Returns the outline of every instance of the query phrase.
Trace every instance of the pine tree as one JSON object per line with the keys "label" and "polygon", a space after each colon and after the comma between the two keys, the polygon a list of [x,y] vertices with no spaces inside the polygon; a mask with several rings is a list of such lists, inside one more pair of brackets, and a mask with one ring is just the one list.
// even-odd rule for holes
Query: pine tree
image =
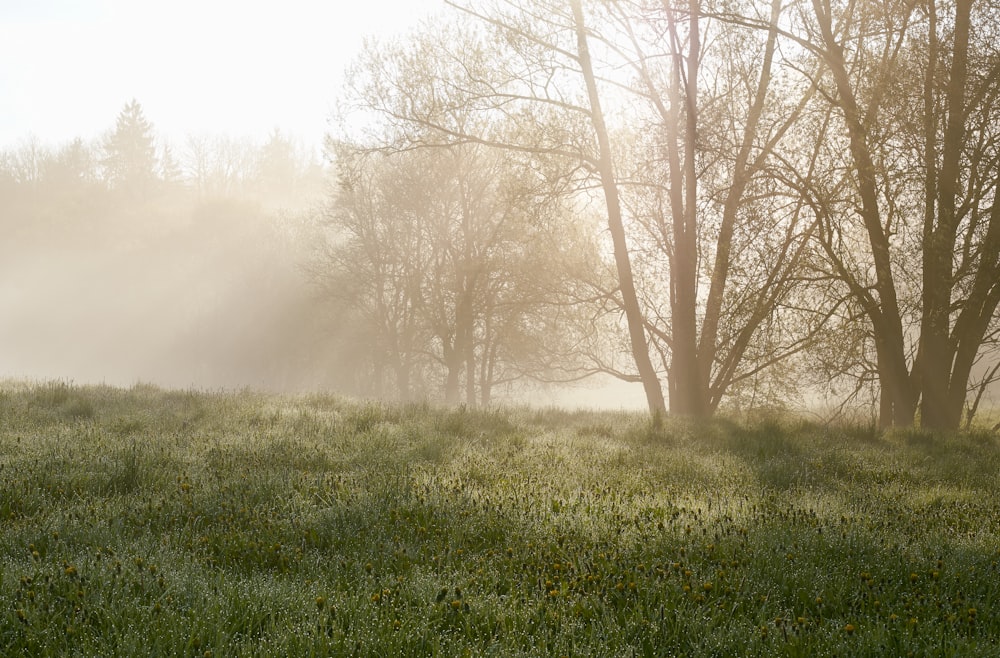
{"label": "pine tree", "polygon": [[115,128],[107,137],[104,144],[105,157],[102,162],[106,179],[112,187],[136,194],[143,194],[147,192],[155,178],[156,164],[156,156],[152,125],[145,117],[140,103],[133,98],[118,115]]}
{"label": "pine tree", "polygon": [[180,164],[173,154],[173,150],[169,143],[164,143],[162,147],[159,168],[160,179],[168,186],[182,185],[184,176]]}

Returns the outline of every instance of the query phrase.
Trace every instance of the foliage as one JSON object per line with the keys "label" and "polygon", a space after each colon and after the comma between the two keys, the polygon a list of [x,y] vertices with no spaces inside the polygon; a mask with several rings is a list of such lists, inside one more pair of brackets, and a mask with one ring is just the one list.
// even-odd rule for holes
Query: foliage
{"label": "foliage", "polygon": [[325,213],[321,246],[311,266],[313,282],[331,304],[345,368],[356,374],[351,392],[401,400],[432,396],[453,403],[486,406],[501,387],[526,379],[577,379],[587,372],[586,354],[574,353],[593,322],[576,294],[583,281],[600,277],[600,260],[590,222],[553,197],[545,182],[522,161],[474,144],[384,153],[345,143],[330,148],[338,169],[338,188]]}
{"label": "foliage", "polygon": [[0,652],[4,655],[198,656],[377,655],[635,656],[680,655],[1000,655],[1000,524],[995,476],[1000,466],[1000,444],[993,433],[933,436],[912,431],[891,434],[770,419],[750,424],[719,420],[699,425],[670,418],[655,427],[641,416],[524,409],[479,411],[363,403],[325,396],[289,397],[233,394],[10,383],[0,389]]}

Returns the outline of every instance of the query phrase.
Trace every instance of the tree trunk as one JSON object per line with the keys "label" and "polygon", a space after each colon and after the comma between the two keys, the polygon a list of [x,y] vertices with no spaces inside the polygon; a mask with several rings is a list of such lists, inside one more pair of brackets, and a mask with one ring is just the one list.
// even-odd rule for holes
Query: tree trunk
{"label": "tree trunk", "polygon": [[609,231],[612,238],[613,248],[624,312],[628,328],[631,352],[644,388],[648,407],[651,413],[657,414],[666,410],[660,381],[650,358],[643,316],[637,297],[630,257],[622,217],[621,207],[610,147],[610,141],[601,106],[588,45],[582,9],[580,0],[571,0],[578,44],[578,59],[586,84],[590,105],[590,115],[599,149],[597,166],[607,206]]}
{"label": "tree trunk", "polygon": [[445,402],[449,405],[454,405],[458,403],[459,399],[459,389],[460,377],[462,366],[462,360],[461,353],[456,347],[457,338],[449,344],[443,337],[442,341],[443,345],[443,356],[447,370],[445,382]]}
{"label": "tree trunk", "polygon": [[[861,200],[860,213],[868,236],[875,272],[875,288],[878,294],[878,306],[866,308],[874,330],[877,352],[877,365],[881,382],[882,410],[887,411],[890,402],[892,422],[894,426],[913,426],[916,407],[916,397],[911,384],[905,353],[905,344],[901,318],[891,262],[889,241],[883,226],[879,207],[875,166],[867,140],[868,136],[846,66],[843,47],[836,42],[828,3],[825,10],[820,0],[813,0],[814,13],[820,25],[825,47],[825,58],[830,68],[838,93],[837,103],[843,112],[849,135],[849,144]],[[883,416],[880,422],[888,422]]]}
{"label": "tree trunk", "polygon": [[[674,247],[671,263],[671,412],[692,417],[707,416],[707,381],[702,381],[702,369],[699,364],[697,317],[697,177],[695,156],[697,125],[697,80],[700,51],[698,9],[697,0],[690,0],[689,52],[686,57],[687,64],[686,87],[682,91],[681,54],[675,50],[680,42],[671,10],[667,8],[673,64],[669,90],[671,119],[666,122],[672,232]],[[685,131],[683,137],[678,134],[682,105],[684,109]],[[682,169],[680,153],[684,156]]]}
{"label": "tree trunk", "polygon": [[[965,90],[968,68],[968,49],[972,0],[957,0],[956,9],[953,54],[947,93],[947,123],[944,136],[942,164],[936,183],[927,192],[932,207],[936,197],[936,226],[925,226],[923,252],[923,306],[919,354],[920,358],[921,426],[937,430],[955,430],[959,427],[968,374],[959,381],[960,373],[953,372],[956,344],[951,338],[951,325],[953,278],[953,260],[959,221],[957,202],[960,185],[961,159],[965,134]],[[925,129],[925,136],[931,141],[925,148],[933,153],[937,132]],[[961,400],[956,411],[952,396],[960,388]],[[934,220],[934,212],[925,216],[925,222]],[[933,94],[933,89],[925,86],[924,94]],[[932,59],[929,68],[937,63]]]}

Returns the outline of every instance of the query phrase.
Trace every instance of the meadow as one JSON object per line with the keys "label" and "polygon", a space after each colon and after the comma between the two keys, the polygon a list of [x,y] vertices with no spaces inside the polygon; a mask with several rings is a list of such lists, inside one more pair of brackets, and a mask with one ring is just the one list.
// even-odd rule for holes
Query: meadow
{"label": "meadow", "polygon": [[0,656],[1000,656],[1000,438],[986,430],[943,437],[915,431],[882,434],[864,427],[835,427],[778,418],[693,424],[670,418],[656,427],[642,414],[515,409],[476,411],[367,403],[334,397],[166,391],[140,384],[130,389],[7,382],[0,390]]}

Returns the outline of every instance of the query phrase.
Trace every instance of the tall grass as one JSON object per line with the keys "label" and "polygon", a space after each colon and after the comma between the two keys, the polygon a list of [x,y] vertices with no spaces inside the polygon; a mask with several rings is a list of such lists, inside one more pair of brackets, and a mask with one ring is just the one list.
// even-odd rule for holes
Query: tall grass
{"label": "tall grass", "polygon": [[913,432],[886,435],[772,420],[751,425],[722,420],[698,425],[668,419],[656,427],[640,415],[519,409],[480,412],[354,402],[327,396],[294,397],[69,386],[8,384],[0,394],[0,655],[324,656],[373,655],[631,656],[1000,655],[1000,567],[1000,444],[992,433],[934,436]]}

